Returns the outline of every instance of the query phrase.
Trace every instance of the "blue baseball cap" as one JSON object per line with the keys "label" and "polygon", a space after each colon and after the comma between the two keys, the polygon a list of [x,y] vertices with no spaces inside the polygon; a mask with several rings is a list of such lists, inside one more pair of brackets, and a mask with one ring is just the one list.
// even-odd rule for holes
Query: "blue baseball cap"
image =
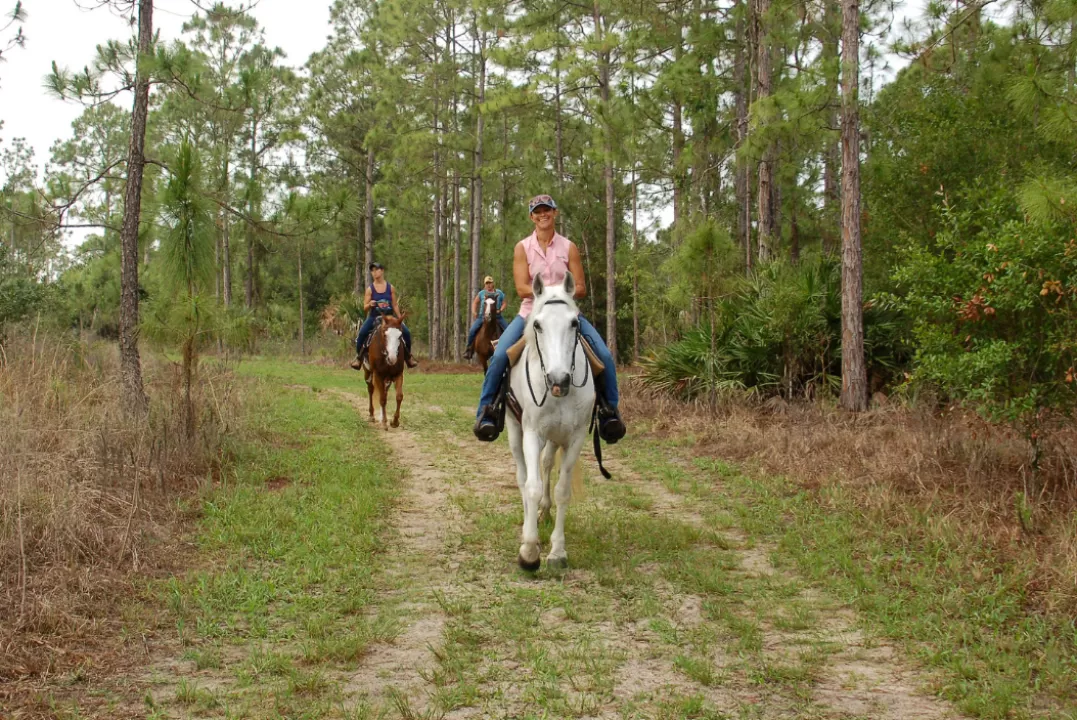
{"label": "blue baseball cap", "polygon": [[547,194],[534,196],[529,202],[529,214],[539,207],[543,206],[547,206],[553,209],[557,209],[557,204],[551,196]]}

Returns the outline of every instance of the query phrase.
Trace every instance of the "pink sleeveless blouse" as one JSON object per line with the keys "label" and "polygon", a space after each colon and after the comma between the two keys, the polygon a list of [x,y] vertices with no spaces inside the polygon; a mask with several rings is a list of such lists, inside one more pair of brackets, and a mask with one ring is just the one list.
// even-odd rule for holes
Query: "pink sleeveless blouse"
{"label": "pink sleeveless blouse", "polygon": [[[556,233],[544,252],[534,233],[520,242],[523,246],[526,254],[529,271],[529,281],[539,274],[545,283],[555,285],[562,282],[568,270],[570,243],[568,239]],[[518,314],[524,318],[528,317],[533,307],[533,298],[525,298],[522,302]]]}

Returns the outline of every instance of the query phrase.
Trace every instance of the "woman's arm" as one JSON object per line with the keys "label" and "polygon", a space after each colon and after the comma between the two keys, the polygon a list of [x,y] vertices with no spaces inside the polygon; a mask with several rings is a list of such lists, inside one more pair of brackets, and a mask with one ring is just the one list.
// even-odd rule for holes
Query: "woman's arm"
{"label": "woman's arm", "polygon": [[374,303],[372,299],[372,291],[370,286],[367,286],[364,295],[364,303],[363,307],[364,311],[369,312]]}
{"label": "woman's arm", "polygon": [[471,317],[472,321],[477,317],[479,298],[479,293],[476,293],[473,299],[471,306]]}
{"label": "woman's arm", "polygon": [[587,288],[582,261],[579,251],[575,243],[570,242],[568,269],[572,273],[575,283],[574,299],[580,299],[587,295]]}
{"label": "woman's arm", "polygon": [[530,274],[525,250],[522,242],[516,245],[514,253],[513,268],[513,274],[514,282],[518,296],[522,299],[531,298],[533,297]]}

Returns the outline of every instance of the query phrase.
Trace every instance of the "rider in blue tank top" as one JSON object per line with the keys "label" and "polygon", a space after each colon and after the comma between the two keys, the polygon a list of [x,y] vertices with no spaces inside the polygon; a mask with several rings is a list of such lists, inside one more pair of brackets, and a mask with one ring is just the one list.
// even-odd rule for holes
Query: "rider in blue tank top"
{"label": "rider in blue tank top", "polygon": [[[384,279],[384,268],[380,262],[373,262],[369,267],[373,281],[366,289],[363,308],[368,312],[367,317],[359,331],[356,341],[357,358],[350,365],[355,369],[362,369],[362,355],[367,339],[374,328],[377,318],[383,315],[393,315],[401,317],[396,294],[391,284]],[[412,341],[410,331],[402,323],[401,327],[405,348],[405,361],[409,367],[414,368],[418,363],[412,358]]]}

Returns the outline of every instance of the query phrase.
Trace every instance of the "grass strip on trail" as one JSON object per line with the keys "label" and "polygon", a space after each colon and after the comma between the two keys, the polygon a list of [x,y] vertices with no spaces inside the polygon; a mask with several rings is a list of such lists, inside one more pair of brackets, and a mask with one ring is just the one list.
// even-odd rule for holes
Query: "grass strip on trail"
{"label": "grass strip on trail", "polygon": [[[160,690],[151,692],[152,704],[163,715],[199,713],[260,716],[286,714],[290,704],[307,712],[332,707],[339,701],[321,666],[355,662],[373,642],[391,638],[398,630],[393,620],[368,613],[375,594],[374,574],[377,570],[397,477],[380,440],[349,404],[271,382],[259,388],[259,408],[246,432],[257,439],[239,446],[234,472],[205,503],[197,539],[203,551],[214,560],[210,567],[170,581],[160,589],[176,623],[189,675],[175,685],[174,670],[159,672]],[[245,372],[257,371],[257,365],[244,364]],[[292,365],[300,374],[307,368]]]}
{"label": "grass strip on trail", "polygon": [[[717,458],[690,456],[691,438],[625,447],[636,470],[660,479],[669,488],[711,508],[719,522],[739,527],[753,538],[777,548],[772,555],[857,611],[871,633],[897,641],[906,654],[939,671],[933,688],[969,716],[981,718],[1077,718],[1077,629],[1073,618],[1033,612],[1025,604],[1026,573],[1015,560],[990,555],[951,521],[906,502],[883,486],[805,488],[794,480],[752,472]],[[867,502],[864,493],[877,494]],[[684,461],[669,462],[679,454]]]}

